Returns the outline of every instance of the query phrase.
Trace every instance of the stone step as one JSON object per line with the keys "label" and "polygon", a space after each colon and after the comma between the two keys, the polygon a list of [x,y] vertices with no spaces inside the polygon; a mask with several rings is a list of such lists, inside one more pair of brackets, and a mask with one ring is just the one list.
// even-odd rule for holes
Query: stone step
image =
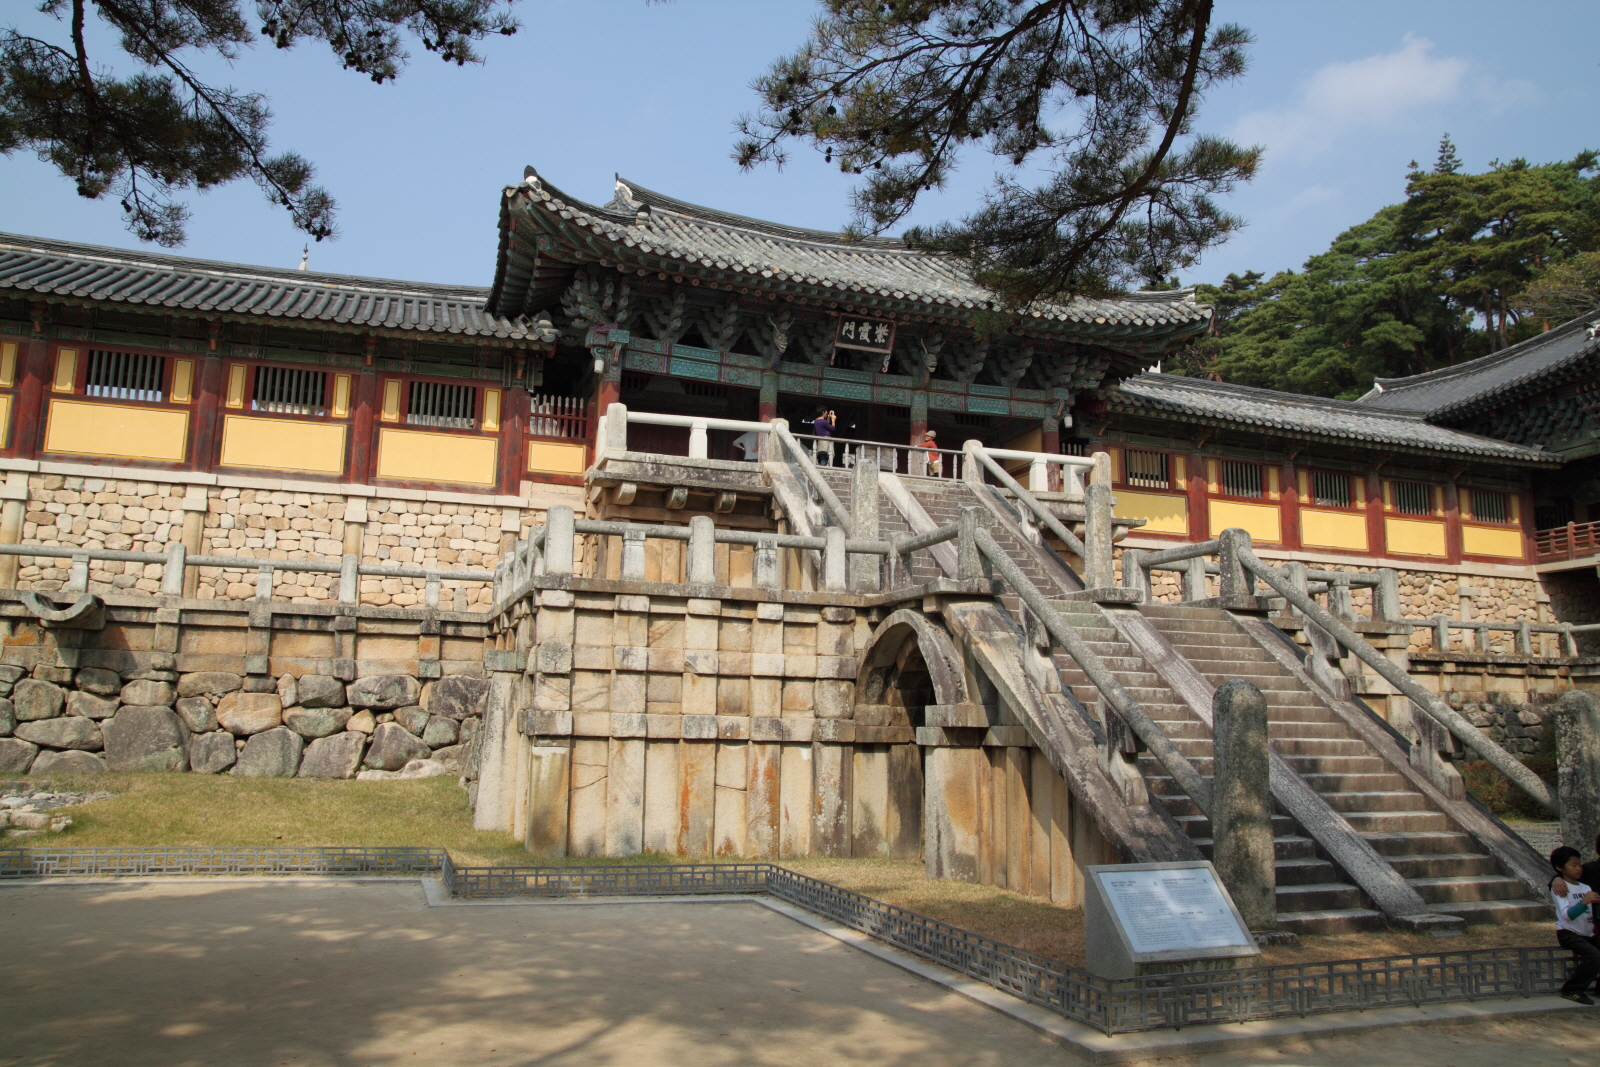
{"label": "stone step", "polygon": [[1361,908],[1366,902],[1364,895],[1356,886],[1341,882],[1322,882],[1278,887],[1277,904],[1282,911],[1297,912],[1336,909]]}
{"label": "stone step", "polygon": [[1490,925],[1553,921],[1553,909],[1549,903],[1529,900],[1486,900],[1482,901],[1463,901],[1431,905],[1429,910],[1445,914],[1454,915],[1463,919],[1470,925]]}
{"label": "stone step", "polygon": [[1383,928],[1385,924],[1384,916],[1380,912],[1359,907],[1293,912],[1279,912],[1277,916],[1279,928],[1299,934],[1329,935],[1370,931]]}
{"label": "stone step", "polygon": [[[1341,740],[1349,738],[1349,732],[1343,724],[1334,722],[1321,722],[1273,721],[1269,719],[1268,726],[1268,737],[1275,745],[1278,740]],[[1356,740],[1354,743],[1364,750],[1365,744]]]}
{"label": "stone step", "polygon": [[1436,877],[1494,875],[1499,874],[1499,867],[1493,857],[1480,853],[1443,853],[1412,855],[1399,854],[1387,857],[1388,861],[1401,876],[1407,879]]}
{"label": "stone step", "polygon": [[[1274,840],[1275,860],[1284,861],[1317,858],[1317,849],[1314,841],[1310,838],[1293,834],[1276,836]],[[1213,841],[1211,837],[1191,837],[1192,841],[1205,857],[1210,858]]]}
{"label": "stone step", "polygon": [[1362,757],[1367,755],[1367,747],[1363,741],[1346,737],[1271,737],[1271,747],[1286,757]]}
{"label": "stone step", "polygon": [[1425,810],[1379,810],[1375,811],[1349,811],[1340,813],[1356,832],[1365,836],[1370,833],[1391,833],[1403,831],[1419,831],[1444,830],[1448,828],[1448,821],[1442,813]]}
{"label": "stone step", "polygon": [[1501,875],[1454,875],[1437,877],[1408,878],[1407,882],[1431,905],[1489,901],[1526,900],[1526,892],[1520,880]]}
{"label": "stone step", "polygon": [[1421,794],[1404,790],[1369,792],[1339,791],[1320,792],[1325,802],[1336,811],[1343,813],[1412,812],[1425,810],[1426,801]]}
{"label": "stone step", "polygon": [[[1209,840],[1211,836],[1210,818],[1199,814],[1176,814],[1172,817],[1185,831],[1186,835],[1193,839],[1203,838]],[[1272,819],[1274,838],[1293,836],[1297,828],[1291,817],[1275,813]]]}
{"label": "stone step", "polygon": [[1318,793],[1347,792],[1395,792],[1403,790],[1406,783],[1403,776],[1390,772],[1366,773],[1302,773],[1302,778]]}
{"label": "stone step", "polygon": [[1382,773],[1387,770],[1387,764],[1379,757],[1363,755],[1329,756],[1280,753],[1293,769],[1304,776],[1315,774],[1369,774]]}
{"label": "stone step", "polygon": [[1312,884],[1327,884],[1336,882],[1338,878],[1338,871],[1331,862],[1311,855],[1311,857],[1288,859],[1279,858],[1275,860],[1275,876],[1278,887],[1293,886]]}
{"label": "stone step", "polygon": [[1419,830],[1388,829],[1363,832],[1362,837],[1377,852],[1387,858],[1400,857],[1433,857],[1469,854],[1477,851],[1476,842],[1470,835],[1442,827]]}

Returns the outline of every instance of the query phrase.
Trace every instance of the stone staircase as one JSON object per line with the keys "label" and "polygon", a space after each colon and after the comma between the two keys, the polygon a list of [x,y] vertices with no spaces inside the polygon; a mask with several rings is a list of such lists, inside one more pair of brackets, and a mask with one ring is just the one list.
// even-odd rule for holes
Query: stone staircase
{"label": "stone staircase", "polygon": [[[1213,687],[1233,678],[1244,678],[1261,689],[1269,702],[1269,739],[1274,750],[1437,912],[1460,917],[1469,923],[1507,923],[1547,919],[1544,903],[1526,898],[1526,887],[1422,795],[1407,788],[1406,781],[1220,609],[1145,604],[1138,610]],[[1294,932],[1327,934],[1382,927],[1386,917],[1281,806],[1274,817],[1279,925]],[[1208,778],[1213,764],[1210,729],[1131,646],[1097,604],[1060,600],[1065,618],[1199,771]],[[1150,791],[1207,856],[1211,846],[1210,821],[1151,756],[1141,755],[1138,763]],[[960,481],[902,478],[905,487],[937,526],[955,523],[962,508],[983,505],[972,489]],[[1039,547],[1024,545],[998,523],[990,533],[1015,564],[1048,596],[1057,597],[1062,586],[1046,572]],[[1057,651],[1053,657],[1063,688],[1086,708],[1096,709],[1102,696],[1071,656]],[[879,530],[884,537],[910,532],[906,520],[886,497],[880,497]],[[921,582],[946,575],[931,553],[923,550],[913,556],[911,580]],[[848,508],[850,472],[831,468],[822,473]],[[998,599],[1020,626],[1021,600],[1009,592]]]}
{"label": "stone staircase", "polygon": [[[1472,924],[1538,921],[1548,916],[1544,902],[1528,899],[1521,881],[1504,873],[1496,860],[1397,773],[1296,678],[1287,672],[1222,610],[1213,608],[1149,604],[1138,609],[1213,687],[1235,677],[1249,681],[1264,693],[1269,706],[1269,743],[1320,796],[1415,889],[1433,911],[1459,917]],[[1287,915],[1323,913],[1334,923],[1359,922],[1361,891],[1329,877],[1335,870],[1291,836],[1278,835],[1279,910]],[[1192,759],[1201,753],[1184,741],[1178,743]],[[1172,812],[1183,821],[1202,817]],[[1163,724],[1170,731],[1183,723]]]}

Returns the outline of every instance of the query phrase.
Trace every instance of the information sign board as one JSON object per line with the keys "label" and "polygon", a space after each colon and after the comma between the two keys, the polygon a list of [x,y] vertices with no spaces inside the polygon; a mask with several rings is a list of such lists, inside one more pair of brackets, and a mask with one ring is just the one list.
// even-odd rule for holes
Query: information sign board
{"label": "information sign board", "polygon": [[1235,966],[1240,958],[1259,956],[1259,949],[1209,861],[1201,861],[1093,866],[1086,868],[1085,926],[1088,970],[1105,978],[1131,978],[1139,975]]}

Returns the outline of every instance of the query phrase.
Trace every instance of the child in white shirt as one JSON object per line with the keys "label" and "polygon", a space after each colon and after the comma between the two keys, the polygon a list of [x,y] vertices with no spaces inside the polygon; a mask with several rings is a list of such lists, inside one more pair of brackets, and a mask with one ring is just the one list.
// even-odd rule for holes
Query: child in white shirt
{"label": "child in white shirt", "polygon": [[1600,974],[1600,950],[1595,941],[1595,906],[1600,903],[1600,894],[1582,881],[1583,869],[1581,854],[1574,848],[1563,846],[1551,852],[1550,861],[1557,873],[1551,884],[1552,900],[1556,910],[1558,942],[1574,954],[1574,970],[1559,992],[1563,998],[1585,1005],[1596,1004],[1585,992]]}

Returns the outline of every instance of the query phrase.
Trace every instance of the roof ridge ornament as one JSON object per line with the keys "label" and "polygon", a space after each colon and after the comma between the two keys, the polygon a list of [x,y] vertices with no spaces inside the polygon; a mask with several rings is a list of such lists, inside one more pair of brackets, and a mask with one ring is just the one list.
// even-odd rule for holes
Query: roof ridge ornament
{"label": "roof ridge ornament", "polygon": [[542,180],[533,166],[529,165],[525,167],[522,184],[534,192],[538,193],[543,191],[543,185]]}

